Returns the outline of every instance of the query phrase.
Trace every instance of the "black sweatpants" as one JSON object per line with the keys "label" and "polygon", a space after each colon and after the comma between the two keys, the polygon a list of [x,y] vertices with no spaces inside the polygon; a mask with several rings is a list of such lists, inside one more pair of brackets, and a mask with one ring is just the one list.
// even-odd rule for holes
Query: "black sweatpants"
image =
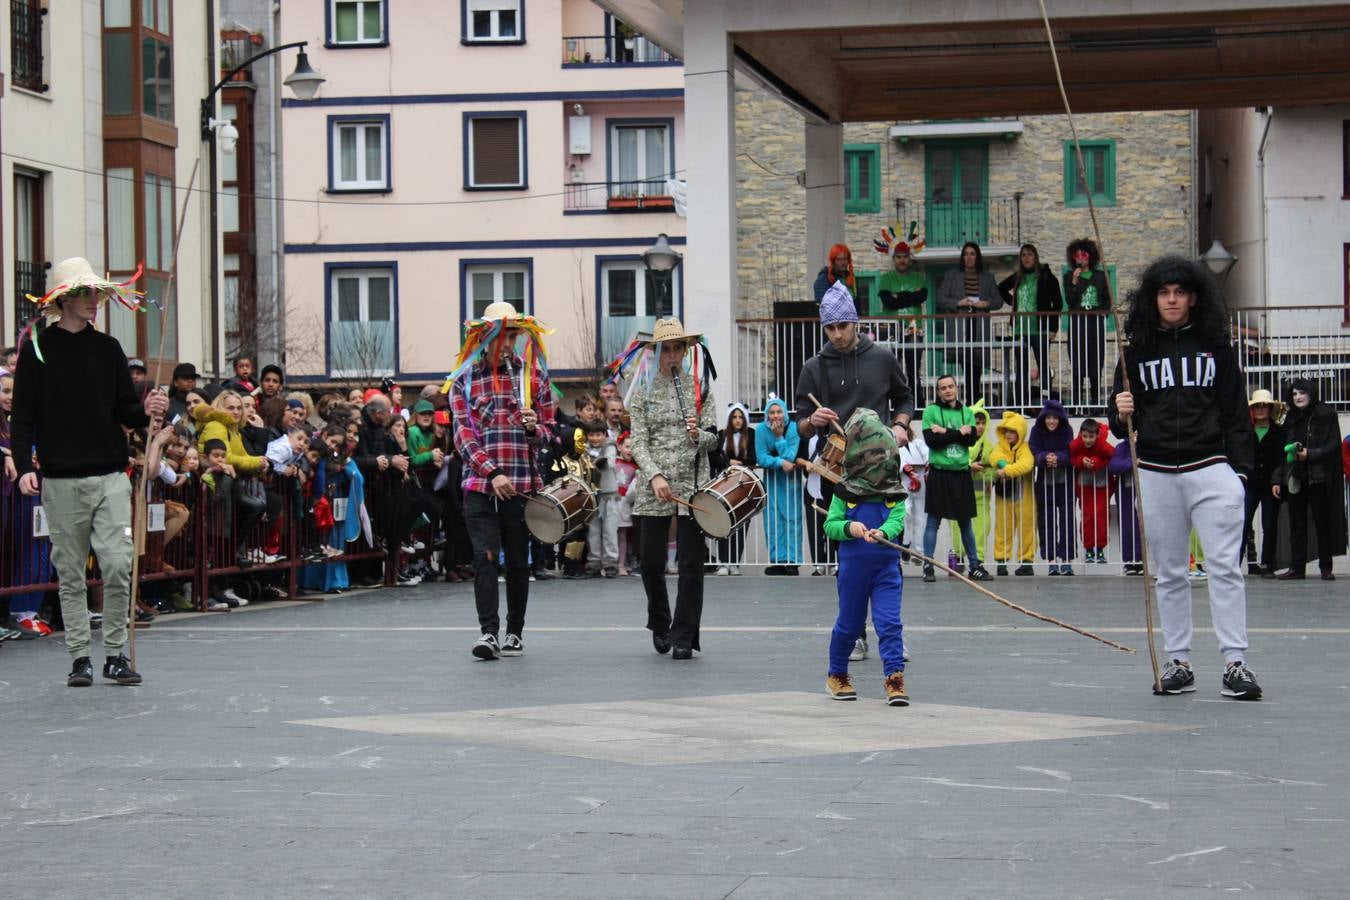
{"label": "black sweatpants", "polygon": [[676,553],[678,568],[677,595],[673,619],[664,575],[670,516],[634,516],[634,522],[638,529],[641,552],[641,575],[648,602],[648,629],[659,635],[667,635],[673,646],[700,649],[699,630],[703,601],[703,585],[706,550],[704,535],[691,516],[677,516]]}

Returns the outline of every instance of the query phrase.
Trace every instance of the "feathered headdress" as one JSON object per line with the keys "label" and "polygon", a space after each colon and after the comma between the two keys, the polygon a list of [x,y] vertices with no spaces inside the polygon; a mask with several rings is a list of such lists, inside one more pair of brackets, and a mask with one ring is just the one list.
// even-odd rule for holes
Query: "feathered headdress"
{"label": "feathered headdress", "polygon": [[649,387],[656,372],[662,342],[682,341],[688,347],[681,367],[691,376],[694,388],[696,415],[701,414],[702,407],[711,390],[711,383],[718,376],[704,335],[686,333],[678,318],[668,318],[657,320],[650,336],[639,335],[605,367],[604,383],[614,383],[623,378],[631,378],[628,394],[624,399],[625,406],[629,405],[632,392],[640,381]]}
{"label": "feathered headdress", "polygon": [[[918,237],[917,220],[911,220],[907,233],[902,223],[898,222],[881,230],[881,237],[873,242],[874,249],[879,253],[891,257],[897,248],[904,247],[912,257],[918,255],[926,246],[926,240]],[[903,239],[899,236],[906,235]]]}
{"label": "feathered headdress", "polygon": [[[475,364],[482,358],[496,359],[507,340],[507,328],[517,329],[525,334],[526,342],[522,357],[523,363],[520,389],[522,409],[532,405],[532,375],[537,364],[541,377],[547,377],[547,360],[543,337],[554,332],[533,317],[519,314],[509,302],[496,302],[485,308],[483,318],[467,322],[463,341],[453,369],[444,382],[440,392],[448,394],[456,379],[471,372]],[[471,373],[465,382],[465,391],[470,390],[472,379]],[[495,382],[501,375],[494,369],[491,374]]]}
{"label": "feathered headdress", "polygon": [[143,275],[143,264],[139,264],[134,274],[126,282],[116,282],[107,277],[98,277],[87,260],[80,257],[72,257],[57,263],[51,273],[56,285],[41,298],[27,294],[27,299],[36,305],[39,315],[25,326],[19,340],[20,346],[31,337],[38,360],[44,362],[37,336],[33,334],[34,325],[43,318],[59,318],[61,314],[59,299],[75,291],[88,290],[100,299],[111,298],[127,309],[136,312],[144,312],[147,308],[144,292],[135,290],[131,287]]}

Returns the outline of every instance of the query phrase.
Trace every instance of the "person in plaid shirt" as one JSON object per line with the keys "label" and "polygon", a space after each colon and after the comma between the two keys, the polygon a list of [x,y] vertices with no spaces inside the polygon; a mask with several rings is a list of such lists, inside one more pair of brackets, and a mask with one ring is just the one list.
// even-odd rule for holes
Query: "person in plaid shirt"
{"label": "person in plaid shirt", "polygon": [[[464,515],[474,556],[475,601],[482,635],[471,650],[476,659],[489,660],[523,655],[522,634],[529,589],[528,534],[524,517],[525,496],[541,489],[536,459],[541,443],[550,439],[556,410],[544,361],[542,336],[547,331],[534,318],[519,315],[510,303],[500,302],[489,305],[481,320],[469,322],[456,366],[447,382],[453,413],[455,446],[463,460]],[[505,640],[499,642],[498,557],[505,549],[507,616]],[[515,346],[522,335],[528,339],[523,359],[515,354]]]}

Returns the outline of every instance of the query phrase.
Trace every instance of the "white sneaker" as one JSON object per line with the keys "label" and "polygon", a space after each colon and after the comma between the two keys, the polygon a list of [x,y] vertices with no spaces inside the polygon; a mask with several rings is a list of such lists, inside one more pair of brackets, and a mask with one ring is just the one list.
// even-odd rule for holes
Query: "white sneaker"
{"label": "white sneaker", "polygon": [[523,643],[519,636],[508,633],[505,637],[500,649],[500,655],[504,657],[518,657],[523,655]]}
{"label": "white sneaker", "polygon": [[865,660],[868,656],[868,646],[865,637],[861,637],[856,640],[853,649],[849,656],[849,661],[854,662]]}
{"label": "white sneaker", "polygon": [[667,562],[665,569],[665,574],[670,575],[677,575],[679,570],[677,564],[672,562]]}
{"label": "white sneaker", "polygon": [[729,572],[731,576],[739,576],[742,574],[740,566],[738,565],[729,567]]}
{"label": "white sneaker", "polygon": [[250,601],[238,594],[231,588],[227,588],[222,593],[226,600],[236,604],[240,607],[247,606]]}
{"label": "white sneaker", "polygon": [[730,574],[730,570],[728,566],[723,565],[716,568],[716,576],[727,576]]}
{"label": "white sneaker", "polygon": [[818,564],[813,566],[812,573],[813,575],[822,576],[827,573],[827,566],[823,564]]}

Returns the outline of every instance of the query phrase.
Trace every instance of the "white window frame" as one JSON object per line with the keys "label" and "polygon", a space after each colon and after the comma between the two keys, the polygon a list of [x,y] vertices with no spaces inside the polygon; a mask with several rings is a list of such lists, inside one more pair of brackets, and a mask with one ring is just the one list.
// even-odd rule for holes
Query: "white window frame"
{"label": "white window frame", "polygon": [[[329,0],[330,32],[327,43],[336,47],[342,47],[386,44],[387,12],[384,5],[387,0]],[[353,4],[357,6],[357,21],[358,37],[353,40],[339,40],[337,34],[337,9],[340,4]],[[364,10],[365,5],[375,5],[380,10],[380,34],[375,37],[366,36],[363,32],[365,19]]]}
{"label": "white window frame", "polygon": [[[465,0],[465,31],[464,40],[473,43],[520,42],[522,38],[523,3],[519,0]],[[489,36],[479,36],[474,33],[474,13],[481,11],[489,12],[491,25]],[[511,35],[501,35],[500,12],[511,9],[515,15],[515,33]]]}
{"label": "white window frame", "polygon": [[[472,188],[500,189],[507,188],[521,188],[527,186],[526,132],[525,115],[516,113],[497,115],[486,113],[474,115],[467,120],[467,133],[465,137],[467,150],[466,161],[466,186]],[[517,124],[517,153],[518,157],[517,178],[514,182],[492,183],[477,183],[474,179],[474,140],[476,123],[489,119],[514,119]]]}
{"label": "white window frame", "polygon": [[[389,122],[385,119],[368,119],[352,118],[331,121],[330,135],[332,178],[331,191],[388,191],[390,187],[390,158],[391,144],[388,130]],[[357,138],[355,144],[357,177],[351,181],[342,180],[342,151],[341,132],[348,128],[356,129]],[[365,171],[365,131],[372,128],[378,130],[382,170],[378,179],[370,179]]]}
{"label": "white window frame", "polygon": [[[488,304],[505,300],[512,303],[521,314],[531,314],[530,304],[531,290],[531,267],[523,263],[465,263],[463,292],[466,319],[475,319],[482,313],[474,310],[475,299],[472,289],[475,275],[488,274],[493,275],[493,284],[492,297],[488,300]],[[523,276],[521,298],[506,298],[504,294],[504,278],[505,274],[519,274]]]}
{"label": "white window frame", "polygon": [[[348,321],[339,319],[339,282],[344,279],[358,279],[358,322],[370,323],[369,294],[370,281],[375,278],[385,278],[389,285],[389,306],[392,343],[389,349],[393,365],[387,369],[368,371],[352,368],[340,368],[334,359],[329,359],[329,375],[336,378],[364,377],[384,375],[394,375],[397,367],[397,339],[398,317],[395,270],[387,267],[373,266],[369,268],[335,268],[330,271],[331,322]],[[329,346],[330,353],[335,353],[335,348]]]}
{"label": "white window frame", "polygon": [[[613,271],[631,271],[635,272],[636,292],[636,310],[634,315],[638,317],[658,317],[649,302],[652,298],[647,297],[646,267],[640,258],[633,260],[608,260],[601,263],[601,283],[600,287],[601,307],[601,317],[611,319],[609,288],[609,274]],[[671,310],[667,315],[679,315],[680,275],[678,266],[672,273],[671,292]]]}
{"label": "white window frame", "polygon": [[610,127],[610,145],[612,149],[612,156],[609,162],[609,180],[611,184],[620,184],[626,181],[620,177],[620,148],[619,136],[621,131],[645,132],[649,130],[660,130],[664,135],[662,166],[661,178],[654,182],[648,180],[657,176],[646,172],[645,134],[638,134],[638,168],[643,174],[631,180],[642,186],[638,191],[638,196],[647,196],[649,186],[653,196],[663,196],[667,194],[666,181],[675,177],[673,173],[665,171],[670,167],[673,133],[673,128],[665,123],[653,122],[638,124],[613,123]]}

